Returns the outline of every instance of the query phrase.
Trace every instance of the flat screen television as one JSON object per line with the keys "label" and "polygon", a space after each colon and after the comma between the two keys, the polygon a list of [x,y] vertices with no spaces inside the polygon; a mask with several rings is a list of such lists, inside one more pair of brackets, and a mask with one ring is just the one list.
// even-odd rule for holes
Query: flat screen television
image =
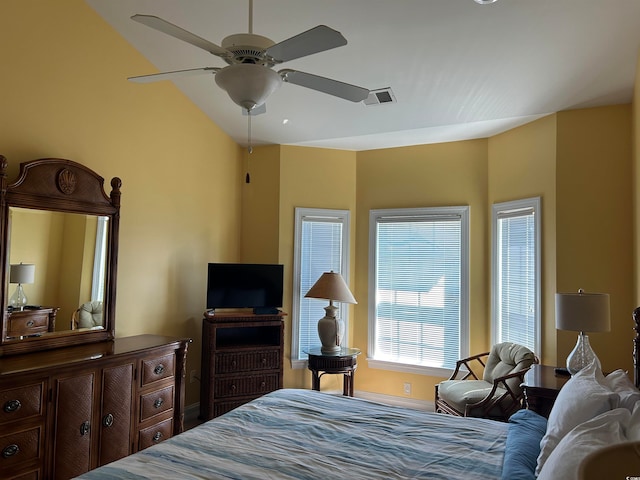
{"label": "flat screen television", "polygon": [[208,263],[207,297],[207,309],[213,310],[227,308],[253,308],[255,313],[276,313],[278,307],[282,307],[283,299],[283,265],[275,264],[212,263]]}

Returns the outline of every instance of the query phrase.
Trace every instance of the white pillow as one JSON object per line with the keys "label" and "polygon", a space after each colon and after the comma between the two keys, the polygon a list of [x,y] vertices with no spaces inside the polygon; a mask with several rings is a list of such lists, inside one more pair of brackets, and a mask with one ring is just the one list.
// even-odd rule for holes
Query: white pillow
{"label": "white pillow", "polygon": [[627,408],[619,408],[604,413],[578,426],[569,432],[559,443],[550,455],[544,465],[537,480],[578,480],[578,470],[580,462],[590,453],[605,446],[627,441],[625,434],[625,424],[629,422],[631,414]]}
{"label": "white pillow", "polygon": [[620,369],[619,369],[612,372],[605,377],[603,384],[616,393],[619,397],[619,407],[627,408],[632,411],[637,401],[640,401],[640,390],[638,390],[628,376],[627,373]]}
{"label": "white pillow", "polygon": [[640,401],[637,401],[632,412],[631,417],[628,424],[626,428],[626,435],[629,440],[639,442],[640,440]]}
{"label": "white pillow", "polygon": [[603,380],[598,364],[592,363],[573,376],[561,389],[556,399],[549,416],[546,433],[540,444],[541,450],[537,460],[536,474],[540,473],[547,459],[566,434],[578,425],[591,419],[618,406],[618,396],[607,387],[601,385],[598,379]]}

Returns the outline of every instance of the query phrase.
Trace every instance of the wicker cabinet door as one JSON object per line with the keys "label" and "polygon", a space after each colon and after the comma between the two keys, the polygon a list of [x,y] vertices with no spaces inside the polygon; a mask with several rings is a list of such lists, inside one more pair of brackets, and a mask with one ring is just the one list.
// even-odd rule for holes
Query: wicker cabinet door
{"label": "wicker cabinet door", "polygon": [[102,371],[102,386],[99,464],[104,465],[130,454],[131,442],[132,396],[133,374],[133,363],[106,368]]}
{"label": "wicker cabinet door", "polygon": [[55,379],[54,394],[55,407],[54,420],[54,433],[55,437],[53,474],[52,478],[59,480],[70,479],[88,471],[91,464],[91,441],[93,425],[91,425],[93,414],[92,410],[94,390],[94,372]]}

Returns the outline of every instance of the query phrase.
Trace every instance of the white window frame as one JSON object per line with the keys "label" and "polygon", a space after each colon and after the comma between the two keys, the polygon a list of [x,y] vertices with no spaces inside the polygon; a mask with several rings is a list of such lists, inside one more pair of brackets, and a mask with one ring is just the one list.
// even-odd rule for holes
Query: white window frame
{"label": "white window frame", "polygon": [[377,249],[377,227],[379,221],[396,219],[403,221],[422,220],[426,219],[443,220],[449,218],[459,218],[461,230],[460,257],[460,306],[459,333],[457,358],[466,358],[469,354],[469,206],[453,206],[448,207],[392,209],[371,210],[369,218],[369,274],[368,281],[369,285],[368,324],[368,365],[372,368],[446,377],[450,375],[454,367],[437,367],[394,362],[386,360],[376,359],[375,345],[377,292],[376,293],[377,277],[376,259]]}
{"label": "white window frame", "polygon": [[105,289],[106,263],[107,259],[107,241],[109,222],[109,217],[103,216],[97,217],[96,240],[94,258],[94,265],[92,278],[91,301],[104,301]]}
{"label": "white window frame", "polygon": [[500,306],[501,286],[500,269],[498,264],[499,256],[500,235],[498,219],[533,214],[534,218],[535,238],[535,249],[534,298],[534,341],[533,352],[540,357],[541,339],[541,197],[533,197],[508,202],[495,203],[492,207],[492,280],[491,284],[492,290],[491,300],[492,332],[492,340],[494,344],[504,341],[501,332],[501,311]]}
{"label": "white window frame", "polygon": [[[300,323],[300,304],[304,299],[305,292],[301,292],[301,248],[303,225],[305,221],[325,222],[342,224],[342,231],[341,274],[347,283],[349,283],[350,245],[350,210],[344,210],[311,208],[295,207],[294,256],[292,300],[292,329],[291,352],[291,365],[293,369],[307,368],[307,355],[302,352],[299,341]],[[349,345],[349,317],[347,308],[341,308],[340,317],[345,325],[344,345]],[[318,346],[320,346],[320,341],[318,337]],[[306,301],[315,301],[310,299]]]}

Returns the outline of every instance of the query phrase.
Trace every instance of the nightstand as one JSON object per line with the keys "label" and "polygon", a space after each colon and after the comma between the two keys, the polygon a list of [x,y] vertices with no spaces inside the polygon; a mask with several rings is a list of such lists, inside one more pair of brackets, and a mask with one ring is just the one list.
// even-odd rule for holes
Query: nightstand
{"label": "nightstand", "polygon": [[322,353],[320,346],[303,351],[308,355],[308,367],[312,374],[312,390],[320,390],[320,378],[325,374],[344,374],[343,387],[343,395],[353,397],[354,385],[354,376],[357,365],[357,356],[362,352],[358,349],[354,348],[343,348],[339,351],[334,353]]}
{"label": "nightstand", "polygon": [[548,418],[550,412],[562,386],[571,378],[568,376],[556,375],[555,370],[556,367],[536,364],[535,363],[525,375],[522,386],[525,399],[525,407],[543,416]]}

